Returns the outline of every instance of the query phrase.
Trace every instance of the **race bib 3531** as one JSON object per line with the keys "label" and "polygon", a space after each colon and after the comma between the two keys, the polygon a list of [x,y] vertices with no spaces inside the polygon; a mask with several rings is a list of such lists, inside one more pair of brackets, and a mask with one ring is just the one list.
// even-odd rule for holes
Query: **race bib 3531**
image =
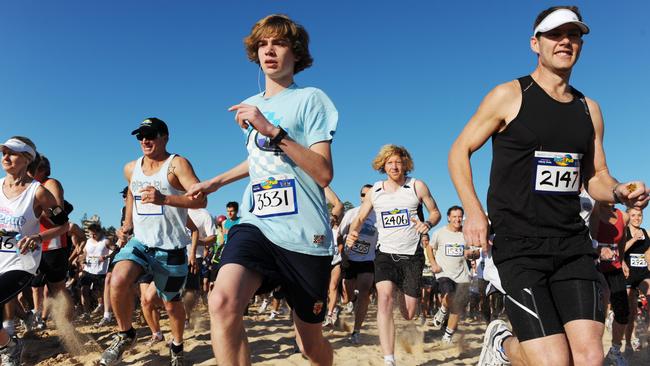
{"label": "race bib 3531", "polygon": [[252,196],[253,200],[252,207],[252,213],[261,218],[297,214],[298,210],[296,191],[296,182],[293,176],[282,176],[277,178],[273,177],[263,180],[254,181],[252,185]]}

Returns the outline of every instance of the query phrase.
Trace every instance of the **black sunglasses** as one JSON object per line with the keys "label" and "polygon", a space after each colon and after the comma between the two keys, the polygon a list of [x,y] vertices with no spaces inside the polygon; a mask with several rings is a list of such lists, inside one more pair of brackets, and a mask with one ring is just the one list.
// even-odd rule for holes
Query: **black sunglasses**
{"label": "black sunglasses", "polygon": [[367,195],[365,193],[361,193],[360,195],[361,197],[365,197]]}
{"label": "black sunglasses", "polygon": [[136,137],[138,141],[141,141],[146,138],[148,140],[153,140],[159,137],[158,133],[156,132],[141,132],[137,134]]}

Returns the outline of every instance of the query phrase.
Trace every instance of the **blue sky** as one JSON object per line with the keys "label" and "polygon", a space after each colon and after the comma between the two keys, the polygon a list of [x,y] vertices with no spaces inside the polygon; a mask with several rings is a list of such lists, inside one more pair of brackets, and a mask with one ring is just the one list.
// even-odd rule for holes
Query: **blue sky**
{"label": "blue sky", "polygon": [[[64,184],[67,199],[77,207],[72,217],[76,222],[84,213],[100,215],[104,225],[118,225],[122,200],[118,193],[125,184],[121,167],[141,154],[138,143],[130,134],[145,117],[156,116],[168,122],[171,132],[169,150],[189,158],[201,180],[231,168],[247,157],[242,136],[227,108],[258,92],[258,69],[246,59],[241,41],[258,19],[271,13],[286,13],[309,29],[314,66],[295,77],[299,85],[320,87],[332,98],[340,113],[339,128],[333,145],[335,176],[332,186],[342,199],[357,204],[359,186],[382,178],[369,165],[381,145],[388,143],[404,145],[412,152],[416,168],[413,175],[427,182],[442,211],[459,202],[445,167],[448,149],[485,94],[495,85],[532,72],[537,60],[528,47],[533,21],[539,11],[556,3],[545,1],[473,1],[451,2],[417,1],[336,1],[320,2],[298,1],[113,1],[107,2],[71,1],[0,1],[0,140],[15,135],[29,136],[52,161],[53,176]],[[650,181],[648,107],[650,103],[650,26],[647,21],[650,3],[639,1],[612,2],[576,1],[593,32],[585,37],[584,50],[572,76],[572,84],[600,104],[606,121],[605,146],[610,169],[619,180],[635,178]],[[487,189],[491,153],[489,143],[472,159],[477,190],[483,202]],[[210,195],[208,209],[214,214],[222,213],[227,200],[240,200],[245,184],[240,181]]]}

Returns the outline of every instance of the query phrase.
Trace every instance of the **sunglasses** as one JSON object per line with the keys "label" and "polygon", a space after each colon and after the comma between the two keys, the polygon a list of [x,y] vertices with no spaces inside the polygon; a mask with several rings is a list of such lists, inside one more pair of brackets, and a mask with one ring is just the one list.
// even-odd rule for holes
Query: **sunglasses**
{"label": "sunglasses", "polygon": [[148,140],[153,140],[159,137],[158,133],[156,132],[141,132],[137,134],[136,137],[138,141],[141,141],[146,138]]}
{"label": "sunglasses", "polygon": [[361,193],[360,195],[361,197],[365,197],[367,195],[365,193]]}

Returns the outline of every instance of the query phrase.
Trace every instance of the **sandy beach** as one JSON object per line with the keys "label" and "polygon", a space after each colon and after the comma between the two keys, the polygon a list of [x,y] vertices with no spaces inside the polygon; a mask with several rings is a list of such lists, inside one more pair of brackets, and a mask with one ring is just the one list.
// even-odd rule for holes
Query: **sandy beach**
{"label": "sandy beach", "polygon": [[[396,357],[400,365],[477,365],[479,357],[485,325],[478,321],[462,321],[454,339],[455,343],[452,347],[440,345],[443,330],[435,330],[428,325],[422,326],[419,321],[405,322],[396,311]],[[23,361],[26,365],[52,366],[57,365],[97,365],[102,348],[108,344],[113,327],[97,327],[93,325],[100,319],[96,316],[91,322],[83,323],[75,320],[72,325],[24,334],[26,344]],[[293,330],[289,316],[285,313],[276,319],[268,320],[268,314],[258,315],[256,306],[252,305],[246,323],[253,363],[257,365],[308,365],[307,360],[298,353],[294,353]],[[383,366],[376,325],[376,305],[371,305],[362,333],[361,345],[352,345],[347,339],[352,326],[352,317],[348,314],[342,314],[340,324],[334,329],[325,332],[334,349],[334,364],[345,366]],[[185,348],[186,363],[192,365],[215,365],[210,342],[209,323],[206,306],[199,305],[193,316],[190,328],[186,333]],[[138,366],[167,364],[169,352],[165,342],[160,342],[151,347],[145,345],[151,334],[146,326],[135,322],[139,343],[125,355],[122,364]],[[642,351],[627,355],[631,365],[650,365],[650,353],[647,346]],[[164,335],[169,339],[168,321],[164,315],[161,322]],[[609,348],[611,337],[608,332],[604,338],[605,351]]]}

